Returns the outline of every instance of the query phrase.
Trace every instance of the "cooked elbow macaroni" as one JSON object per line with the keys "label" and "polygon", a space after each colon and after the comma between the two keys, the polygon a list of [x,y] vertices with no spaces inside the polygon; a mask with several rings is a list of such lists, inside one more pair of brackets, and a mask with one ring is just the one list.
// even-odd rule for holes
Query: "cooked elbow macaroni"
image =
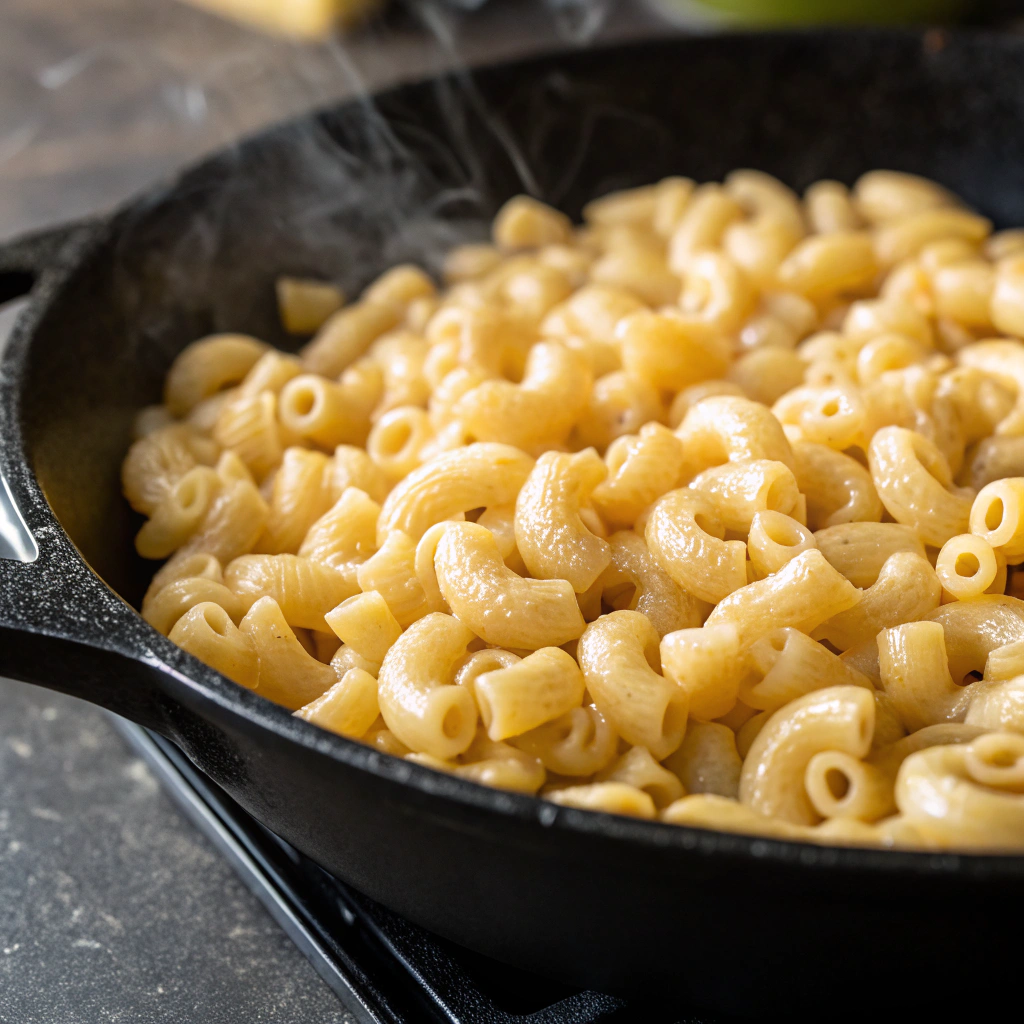
{"label": "cooked elbow macaroni", "polygon": [[392,268],[350,305],[332,284],[282,278],[276,287],[283,325],[314,337],[295,357],[242,334],[215,334],[187,346],[168,371],[163,402],[139,413],[121,475],[125,497],[146,519],[135,541],[140,556],[165,560],[141,603],[145,620],[195,657],[314,725],[436,770],[576,808],[817,843],[1024,851],[1024,600],[1024,373],[1024,258],[1020,232],[1000,232],[938,185],[910,175],[875,170],[848,186],[823,180],[800,196],[765,173],[736,170],[721,185],[676,178],[599,198],[585,207],[583,227],[533,198],[512,198],[495,218],[492,243],[458,247],[446,258],[443,289],[413,265]]}

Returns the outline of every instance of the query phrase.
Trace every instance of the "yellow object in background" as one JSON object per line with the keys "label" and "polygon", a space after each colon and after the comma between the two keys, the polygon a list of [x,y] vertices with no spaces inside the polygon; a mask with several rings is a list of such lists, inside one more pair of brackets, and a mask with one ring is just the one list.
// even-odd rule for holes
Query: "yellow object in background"
{"label": "yellow object in background", "polygon": [[194,5],[227,17],[246,22],[265,30],[302,38],[321,38],[331,33],[338,26],[343,27],[357,21],[377,5],[378,0],[186,0]]}

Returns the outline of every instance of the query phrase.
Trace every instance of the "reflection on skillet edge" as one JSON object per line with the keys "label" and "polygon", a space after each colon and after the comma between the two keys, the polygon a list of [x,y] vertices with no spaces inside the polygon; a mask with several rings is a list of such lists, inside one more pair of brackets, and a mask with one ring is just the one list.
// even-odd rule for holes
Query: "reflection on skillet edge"
{"label": "reflection on skillet edge", "polygon": [[1024,545],[1024,231],[1000,232],[933,182],[888,171],[867,173],[853,187],[821,180],[799,197],[767,174],[741,169],[715,185],[678,177],[593,201],[580,228],[539,201],[517,196],[495,218],[492,245],[464,245],[448,255],[443,292],[416,266],[390,269],[349,306],[330,283],[286,278],[277,283],[283,325],[314,337],[296,358],[240,334],[198,339],[171,366],[163,405],[142,410],[121,477],[131,507],[149,517],[135,541],[143,557],[165,559],[142,603],[148,622],[206,663],[315,724],[432,768],[572,806],[676,823],[832,843],[959,849],[1024,849],[1024,602],[1013,596]]}

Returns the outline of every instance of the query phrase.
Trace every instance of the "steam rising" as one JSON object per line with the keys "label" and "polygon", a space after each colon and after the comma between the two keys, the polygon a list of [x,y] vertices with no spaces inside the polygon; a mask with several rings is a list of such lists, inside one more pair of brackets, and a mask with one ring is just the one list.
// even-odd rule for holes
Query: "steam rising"
{"label": "steam rising", "polygon": [[[161,35],[109,41],[38,71],[42,118],[29,125],[0,123],[0,171],[26,150],[26,132],[46,150],[47,136],[67,131],[70,141],[49,145],[56,172],[84,156],[101,165],[104,143],[126,146],[130,156],[112,175],[98,177],[76,216],[108,203],[153,177],[153,171],[219,148],[216,186],[210,175],[186,176],[184,190],[153,191],[123,225],[120,257],[125,329],[154,351],[154,366],[163,365],[162,349],[211,330],[249,329],[275,341],[269,284],[280,272],[330,277],[352,295],[385,266],[410,258],[435,269],[440,255],[457,241],[482,236],[494,208],[486,168],[477,150],[503,150],[523,192],[542,192],[534,162],[505,129],[500,112],[487,110],[469,66],[538,49],[587,45],[599,35],[613,9],[612,0],[538,0],[512,4],[494,0],[477,13],[478,0],[417,0],[404,21],[396,16],[353,36],[316,46],[261,37],[172,4],[173,17],[191,22],[171,46]],[[428,76],[454,70],[436,87],[436,123],[385,119],[371,96],[384,83]],[[288,116],[297,120],[275,133],[274,145],[256,153],[244,144],[223,145]],[[297,116],[355,98],[351,113],[340,119]],[[114,109],[76,109],[75,97],[107,94]],[[536,82],[537,92],[566,89],[566,82]],[[99,123],[97,132],[82,131],[79,121]],[[563,177],[575,173],[569,164],[559,170]],[[544,110],[539,103],[539,130],[543,132]],[[481,131],[491,139],[481,148]]]}

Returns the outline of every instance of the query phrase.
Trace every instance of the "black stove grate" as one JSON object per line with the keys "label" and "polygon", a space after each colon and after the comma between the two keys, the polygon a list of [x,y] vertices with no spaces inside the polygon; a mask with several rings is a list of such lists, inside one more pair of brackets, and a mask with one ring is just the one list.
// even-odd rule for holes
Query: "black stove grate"
{"label": "black stove grate", "polygon": [[412,924],[341,883],[258,823],[204,776],[170,742],[118,717],[114,725],[154,772],[179,807],[218,848],[361,1024],[597,1024],[713,1024],[712,1018],[675,1007],[634,1005],[601,993],[574,990],[463,949]]}

